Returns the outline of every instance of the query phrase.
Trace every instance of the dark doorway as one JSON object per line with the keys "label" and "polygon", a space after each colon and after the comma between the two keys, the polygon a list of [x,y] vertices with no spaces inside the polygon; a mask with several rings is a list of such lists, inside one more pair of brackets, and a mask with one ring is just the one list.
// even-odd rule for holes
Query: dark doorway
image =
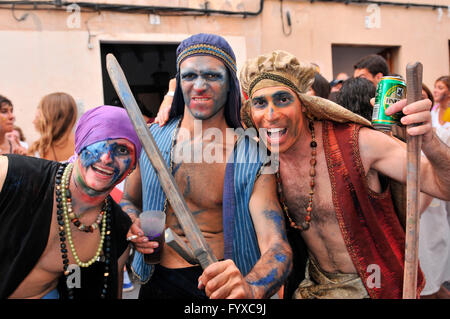
{"label": "dark doorway", "polygon": [[176,49],[179,44],[147,44],[113,43],[101,43],[101,57],[104,99],[104,104],[121,106],[121,103],[109,78],[106,68],[106,55],[111,52],[115,56],[122,68],[128,81],[129,85],[142,112],[147,118],[154,118],[165,95],[167,93],[169,80],[176,76]]}
{"label": "dark doorway", "polygon": [[339,73],[343,72],[347,73],[350,77],[353,76],[353,65],[361,58],[370,54],[377,54],[383,56],[387,61],[390,73],[399,73],[395,64],[397,58],[399,47],[393,46],[366,46],[356,45],[332,44],[332,51],[333,75],[334,79]]}

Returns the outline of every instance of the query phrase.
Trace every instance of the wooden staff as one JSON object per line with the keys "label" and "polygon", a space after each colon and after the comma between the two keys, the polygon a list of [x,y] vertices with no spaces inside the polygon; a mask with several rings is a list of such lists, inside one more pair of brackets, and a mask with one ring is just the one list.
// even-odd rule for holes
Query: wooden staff
{"label": "wooden staff", "polygon": [[156,172],[161,185],[190,244],[194,255],[202,267],[204,269],[212,263],[216,262],[217,260],[202,234],[179,189],[149,130],[129,86],[122,69],[113,54],[108,54],[106,57],[107,70],[115,90],[126,109],[133,125],[145,151],[150,161]]}
{"label": "wooden staff", "polygon": [[[422,136],[410,136],[408,133],[406,138],[407,144],[407,177],[406,181],[407,203],[406,229],[405,250],[404,278],[403,287],[403,299],[417,299],[417,293],[418,256],[419,223],[420,219],[419,210],[420,170],[420,164]],[[417,62],[413,64],[408,64],[406,69],[407,83],[407,104],[410,104],[421,99],[422,91],[422,74],[423,68],[421,62]]]}

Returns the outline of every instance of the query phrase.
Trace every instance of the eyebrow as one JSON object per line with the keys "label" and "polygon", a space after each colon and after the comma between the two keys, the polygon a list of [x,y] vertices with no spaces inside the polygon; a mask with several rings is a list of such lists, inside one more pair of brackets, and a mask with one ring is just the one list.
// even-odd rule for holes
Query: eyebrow
{"label": "eyebrow", "polygon": [[278,91],[272,94],[272,96],[276,96],[285,95],[294,96],[288,91],[287,91],[282,90]]}
{"label": "eyebrow", "polygon": [[279,90],[270,95],[263,95],[253,97],[252,100],[257,99],[264,99],[268,96],[276,97],[281,95],[285,95],[285,94],[290,96],[293,97],[293,94],[288,91],[283,90]]}

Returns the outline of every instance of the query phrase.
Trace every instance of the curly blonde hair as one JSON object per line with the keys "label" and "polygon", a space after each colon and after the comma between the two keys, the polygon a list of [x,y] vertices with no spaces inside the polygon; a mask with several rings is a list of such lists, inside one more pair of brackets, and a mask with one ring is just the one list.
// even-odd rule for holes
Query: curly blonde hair
{"label": "curly blonde hair", "polygon": [[68,138],[77,118],[77,106],[73,97],[66,93],[61,92],[57,92],[46,95],[42,98],[38,106],[40,114],[36,127],[41,136],[38,140],[34,142],[28,151],[29,155],[34,155],[37,150],[42,158],[43,158],[56,143],[65,142]]}

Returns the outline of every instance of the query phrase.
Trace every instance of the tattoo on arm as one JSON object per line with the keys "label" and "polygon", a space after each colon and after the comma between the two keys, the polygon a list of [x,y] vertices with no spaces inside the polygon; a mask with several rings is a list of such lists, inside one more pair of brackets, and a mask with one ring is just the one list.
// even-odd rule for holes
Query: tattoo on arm
{"label": "tattoo on arm", "polygon": [[129,194],[125,191],[119,204],[123,211],[129,215],[131,215],[137,218],[141,212],[142,208],[141,207],[137,207],[133,202],[133,200]]}

